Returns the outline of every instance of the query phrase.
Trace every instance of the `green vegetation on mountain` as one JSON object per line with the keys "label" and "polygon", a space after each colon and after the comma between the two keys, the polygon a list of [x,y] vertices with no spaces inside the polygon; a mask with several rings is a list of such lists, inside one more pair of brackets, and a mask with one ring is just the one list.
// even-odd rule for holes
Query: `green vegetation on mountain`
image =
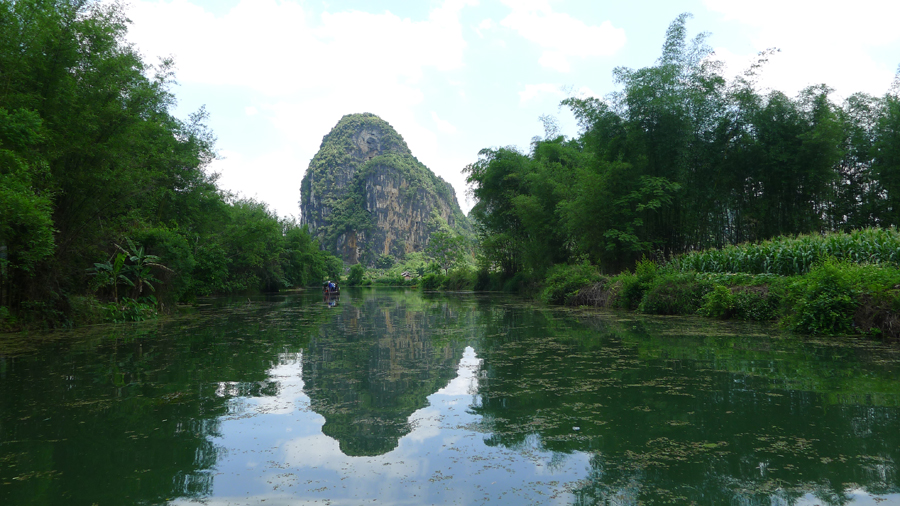
{"label": "green vegetation on mountain", "polygon": [[432,223],[433,212],[437,211],[443,224],[458,234],[471,236],[471,226],[459,207],[452,187],[413,156],[402,138],[389,124],[372,113],[345,115],[324,138],[319,150],[310,163],[301,185],[301,214],[303,221],[326,248],[350,263],[361,262],[372,267],[383,254],[400,260],[408,253],[420,252],[427,248],[431,235],[441,227]]}
{"label": "green vegetation on mountain", "polygon": [[184,121],[171,115],[175,105],[173,63],[169,59],[150,66],[125,39],[127,21],[120,5],[82,0],[19,0],[0,3],[0,330],[30,325],[69,325],[106,319],[119,320],[142,319],[200,295],[277,289],[318,283],[329,270],[336,273],[340,268],[299,223],[279,218],[261,203],[227,194],[216,187],[216,175],[205,168],[216,157],[213,135],[205,125],[207,114],[202,108]]}

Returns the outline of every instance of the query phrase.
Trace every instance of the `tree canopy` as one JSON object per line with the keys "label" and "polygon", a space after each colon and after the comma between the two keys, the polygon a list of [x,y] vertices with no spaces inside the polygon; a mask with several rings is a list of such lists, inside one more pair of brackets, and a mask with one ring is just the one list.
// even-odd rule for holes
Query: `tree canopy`
{"label": "tree canopy", "polygon": [[668,27],[660,56],[653,66],[638,69],[616,68],[613,75],[621,89],[604,98],[568,98],[561,103],[574,114],[581,128],[579,135],[569,140],[550,130],[544,138],[536,138],[527,154],[512,148],[482,149],[479,160],[465,169],[470,191],[477,201],[471,213],[480,228],[482,249],[490,267],[510,275],[519,272],[544,273],[552,264],[590,262],[610,273],[630,268],[642,257],[662,258],[686,252],[779,236],[900,225],[900,86],[896,85],[881,98],[858,93],[837,104],[828,85],[809,86],[793,98],[779,91],[760,92],[755,83],[771,51],[763,52],[744,74],[728,81],[707,40],[706,32],[689,41],[687,33],[688,14],[679,15]]}
{"label": "tree canopy", "polygon": [[216,175],[207,169],[216,156],[213,133],[206,127],[207,113],[202,108],[184,120],[174,117],[174,62],[168,59],[149,65],[125,39],[128,21],[119,5],[86,0],[19,0],[0,3],[0,306],[15,311],[33,310],[37,318],[59,322],[71,307],[71,297],[89,295],[118,300],[116,287],[136,279],[115,277],[110,286],[95,281],[98,264],[112,266],[126,243],[159,260],[140,266],[131,261],[133,251],[126,255],[124,267],[149,269],[137,281],[154,278],[154,298],[170,303],[202,295],[240,290],[271,290],[318,282],[333,265],[304,228],[291,220],[280,219],[259,202],[230,195],[216,187]]}

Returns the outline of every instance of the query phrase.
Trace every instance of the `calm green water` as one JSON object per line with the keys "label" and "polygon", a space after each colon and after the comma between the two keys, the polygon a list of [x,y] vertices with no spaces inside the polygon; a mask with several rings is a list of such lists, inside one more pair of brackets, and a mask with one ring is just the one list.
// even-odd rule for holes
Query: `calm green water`
{"label": "calm green water", "polygon": [[900,347],[862,341],[797,339],[763,327],[719,324],[690,319],[645,319],[632,316],[542,308],[503,296],[471,294],[435,295],[383,290],[345,293],[333,308],[315,294],[210,304],[192,315],[161,323],[96,328],[85,334],[32,335],[28,342],[0,336],[0,505],[231,504],[646,504],[775,505],[900,504]]}

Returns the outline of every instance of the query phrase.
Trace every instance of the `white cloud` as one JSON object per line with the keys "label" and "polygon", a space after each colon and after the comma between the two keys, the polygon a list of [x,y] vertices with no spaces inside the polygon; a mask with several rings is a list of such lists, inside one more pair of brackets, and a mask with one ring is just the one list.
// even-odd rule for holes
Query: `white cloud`
{"label": "white cloud", "polygon": [[[896,69],[875,60],[869,53],[871,48],[900,42],[900,30],[895,29],[896,19],[900,18],[900,2],[886,2],[882,0],[857,0],[851,7],[843,8],[825,7],[819,2],[800,0],[761,0],[752,4],[722,0],[704,0],[710,10],[721,13],[727,20],[736,20],[752,28],[751,44],[756,52],[775,46],[782,51],[772,56],[762,72],[761,87],[777,89],[792,95],[807,86],[824,83],[834,88],[843,96],[859,91],[880,95],[886,91]],[[753,58],[753,54],[738,55],[717,47],[717,56],[729,63],[729,71],[735,73],[743,70]]]}
{"label": "white cloud", "polygon": [[605,21],[598,26],[590,26],[568,14],[554,12],[546,0],[501,0],[512,12],[500,22],[502,26],[513,29],[526,39],[538,44],[544,51],[539,60],[540,65],[562,72],[567,72],[571,70],[569,59],[575,57],[609,56],[615,53],[624,46],[626,39],[624,30],[613,26],[609,21]]}
{"label": "white cloud", "polygon": [[463,64],[463,51],[466,46],[458,19],[459,10],[473,1],[449,0],[431,12],[427,21],[413,21],[388,12],[377,14],[358,11],[323,13],[319,19],[314,19],[296,2],[268,0],[243,0],[223,17],[215,17],[185,0],[157,1],[135,1],[128,13],[134,22],[128,37],[147,55],[175,55],[179,66],[179,79],[188,82],[242,86],[271,95],[342,85],[365,76],[366,86],[387,86],[398,82],[415,83],[421,78],[424,69],[433,68],[442,71],[458,68]]}
{"label": "white cloud", "polygon": [[244,155],[238,152],[227,150],[221,152],[222,159],[215,161],[210,169],[220,174],[219,185],[243,196],[262,200],[269,204],[271,209],[283,217],[291,215],[299,218],[299,190],[304,171],[298,167],[297,159],[299,155],[294,149],[286,148],[253,157]]}
{"label": "white cloud", "polygon": [[543,66],[561,72],[568,72],[571,70],[571,66],[568,61],[567,55],[558,51],[544,51],[538,61]]}
{"label": "white cloud", "polygon": [[431,116],[439,131],[449,134],[453,134],[457,132],[456,127],[450,123],[440,118],[435,111],[431,111]]}
{"label": "white cloud", "polygon": [[538,84],[532,84],[526,85],[524,90],[519,92],[520,105],[533,100],[542,95],[550,95],[556,99],[557,101],[566,96],[561,86],[549,83],[542,83]]}
{"label": "white cloud", "polygon": [[483,363],[483,359],[478,358],[473,348],[467,345],[459,363],[456,377],[449,382],[446,386],[437,391],[434,395],[455,396],[464,396],[477,394],[478,390],[478,375]]}
{"label": "white cloud", "polygon": [[[255,106],[244,108],[245,117],[264,111],[261,121],[269,121],[281,138],[271,142],[280,146],[265,156],[240,155],[226,145],[219,146],[228,159],[214,162],[210,169],[221,173],[221,186],[266,200],[278,213],[299,215],[298,203],[300,181],[322,138],[344,114],[366,112],[377,114],[394,126],[421,160],[437,159],[437,135],[414,114],[425,97],[419,86],[426,71],[446,72],[463,67],[466,43],[458,16],[464,7],[477,4],[476,0],[447,0],[432,10],[426,20],[411,20],[386,11],[378,14],[360,11],[326,12],[316,17],[298,1],[242,0],[230,11],[218,18],[186,0],[134,0],[127,14],[133,21],[128,37],[151,62],[161,55],[175,55],[179,82],[233,94],[234,88],[251,97]],[[450,123],[435,121],[439,131],[456,130]],[[211,110],[213,127],[220,111]]]}
{"label": "white cloud", "polygon": [[900,32],[896,28],[896,21],[900,14],[900,3],[881,0],[855,0],[852,7],[838,8],[837,4],[825,6],[818,0],[759,0],[752,3],[727,0],[704,0],[705,5],[713,11],[722,13],[726,18],[761,28],[759,39],[775,37],[806,41],[812,45],[820,41],[830,41],[829,45],[881,45],[900,39]]}

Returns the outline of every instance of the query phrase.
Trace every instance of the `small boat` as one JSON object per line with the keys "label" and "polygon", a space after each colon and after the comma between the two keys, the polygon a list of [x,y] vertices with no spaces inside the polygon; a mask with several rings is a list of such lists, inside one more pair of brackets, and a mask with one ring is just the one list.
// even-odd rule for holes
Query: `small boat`
{"label": "small boat", "polygon": [[323,294],[327,297],[333,296],[337,296],[341,293],[339,287],[336,282],[328,281],[323,284]]}

